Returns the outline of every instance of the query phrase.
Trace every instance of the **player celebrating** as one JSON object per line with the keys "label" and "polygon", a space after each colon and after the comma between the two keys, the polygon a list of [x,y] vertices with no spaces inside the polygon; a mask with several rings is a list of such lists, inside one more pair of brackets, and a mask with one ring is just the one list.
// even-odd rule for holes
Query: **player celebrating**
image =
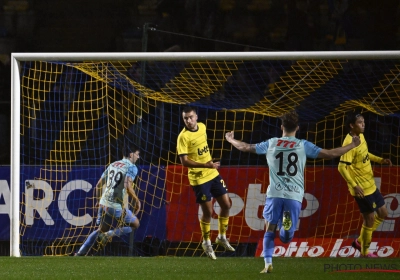
{"label": "player celebrating", "polygon": [[190,184],[196,195],[196,202],[199,203],[203,213],[200,219],[200,226],[203,239],[202,248],[208,257],[215,260],[216,258],[210,239],[210,224],[213,211],[212,196],[216,199],[221,209],[218,218],[218,235],[215,242],[229,251],[236,251],[229,243],[226,237],[229,219],[229,211],[231,207],[231,203],[228,196],[226,186],[217,169],[220,167],[220,162],[213,162],[207,140],[206,127],[203,123],[197,122],[198,117],[195,109],[191,107],[187,107],[183,109],[182,115],[185,126],[178,136],[177,143],[177,151],[183,166],[188,167],[188,176]]}
{"label": "player celebrating", "polygon": [[297,112],[293,111],[281,116],[282,123],[281,128],[283,132],[282,137],[278,138],[273,138],[257,144],[250,144],[234,139],[234,132],[228,132],[225,136],[227,141],[239,150],[245,152],[249,152],[266,155],[267,162],[269,167],[269,185],[267,191],[267,195],[263,213],[266,231],[264,235],[263,246],[263,251],[265,266],[261,273],[267,273],[272,272],[272,257],[274,249],[274,239],[277,226],[280,228],[279,234],[280,240],[284,243],[289,243],[292,239],[297,225],[304,193],[304,170],[306,162],[306,158],[324,158],[329,159],[338,157],[360,144],[359,136],[353,136],[353,141],[346,146],[329,150],[323,149],[306,140],[296,139],[295,134],[299,128],[298,123],[298,117]]}
{"label": "player celebrating", "polygon": [[340,173],[347,183],[350,193],[354,198],[357,203],[363,218],[363,223],[359,237],[353,241],[352,246],[360,251],[362,256],[367,257],[377,257],[377,255],[369,252],[369,248],[372,238],[372,233],[384,220],[388,213],[384,200],[380,192],[377,188],[375,182],[371,165],[371,161],[382,164],[392,165],[391,160],[378,157],[372,154],[368,151],[368,147],[363,134],[365,127],[364,116],[355,112],[349,112],[346,119],[346,124],[350,132],[344,139],[343,145],[347,145],[353,136],[359,136],[361,140],[361,144],[355,149],[354,149],[341,156],[338,168]]}
{"label": "player celebrating", "polygon": [[[97,239],[100,245],[104,245],[104,242],[113,235],[117,235],[126,234],[139,227],[139,221],[136,216],[141,206],[140,202],[133,189],[133,182],[138,172],[138,170],[135,164],[139,158],[140,151],[136,146],[131,149],[124,149],[124,159],[111,163],[102,175],[96,186],[96,198],[101,196],[96,223],[100,227],[89,235],[75,256],[85,256],[93,245]],[[131,197],[134,204],[135,215],[128,209],[124,209],[124,223],[129,225],[129,227],[118,228],[114,231],[110,230],[113,220],[118,220],[122,215],[124,197],[126,193]],[[104,183],[106,188],[102,191]],[[109,236],[104,234],[108,231]]]}

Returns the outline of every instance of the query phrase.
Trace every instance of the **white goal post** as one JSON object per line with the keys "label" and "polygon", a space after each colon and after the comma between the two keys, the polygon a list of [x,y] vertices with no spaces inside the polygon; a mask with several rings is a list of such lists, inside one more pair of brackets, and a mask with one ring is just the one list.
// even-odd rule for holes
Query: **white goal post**
{"label": "white goal post", "polygon": [[11,58],[11,129],[10,199],[11,203],[10,216],[10,256],[17,257],[21,257],[20,248],[20,188],[21,184],[20,179],[20,144],[21,130],[20,113],[21,98],[20,63],[30,61],[67,61],[71,62],[86,61],[120,61],[124,60],[147,61],[177,61],[232,60],[298,60],[327,59],[348,60],[363,59],[361,60],[378,59],[400,59],[400,51],[321,51],[319,52],[197,52],[188,52],[136,53],[12,53]]}

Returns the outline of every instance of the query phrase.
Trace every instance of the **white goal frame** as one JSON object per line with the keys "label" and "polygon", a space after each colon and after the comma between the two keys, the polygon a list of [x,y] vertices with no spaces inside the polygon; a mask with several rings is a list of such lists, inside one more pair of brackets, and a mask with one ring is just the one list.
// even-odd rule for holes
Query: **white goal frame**
{"label": "white goal frame", "polygon": [[20,104],[21,99],[20,74],[20,62],[25,61],[102,61],[134,60],[137,61],[183,61],[190,60],[194,61],[215,60],[289,60],[336,59],[350,60],[361,59],[365,60],[372,59],[400,59],[400,51],[321,51],[319,52],[167,52],[153,53],[149,52],[135,53],[12,53],[11,56],[11,153],[10,170],[10,199],[11,207],[9,212],[10,220],[10,256],[16,257],[20,257],[20,235],[19,231],[20,221],[19,205],[20,201]]}

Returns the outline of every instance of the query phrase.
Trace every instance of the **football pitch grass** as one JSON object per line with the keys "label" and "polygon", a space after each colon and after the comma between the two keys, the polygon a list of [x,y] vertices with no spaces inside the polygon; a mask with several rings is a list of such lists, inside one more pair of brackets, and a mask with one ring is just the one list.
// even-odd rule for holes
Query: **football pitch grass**
{"label": "football pitch grass", "polygon": [[272,273],[260,274],[264,266],[263,258],[221,257],[214,261],[203,257],[23,257],[19,258],[11,257],[0,257],[0,279],[78,279],[82,280],[89,279],[215,279],[238,279],[291,279],[300,280],[305,279],[309,280],[318,279],[400,279],[400,258],[361,259],[357,258],[273,258],[274,269]]}

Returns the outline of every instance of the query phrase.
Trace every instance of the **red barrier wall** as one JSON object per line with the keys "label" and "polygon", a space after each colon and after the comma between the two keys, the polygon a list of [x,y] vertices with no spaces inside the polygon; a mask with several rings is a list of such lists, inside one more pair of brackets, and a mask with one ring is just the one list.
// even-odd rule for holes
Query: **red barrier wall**
{"label": "red barrier wall", "polygon": [[[329,246],[333,246],[337,240],[344,239],[344,244],[359,234],[362,221],[358,208],[348,191],[346,184],[335,167],[307,167],[305,173],[305,198],[303,202],[299,226],[296,232],[294,241],[299,244],[308,240],[311,247],[325,243],[330,245],[324,249],[330,252]],[[268,175],[268,168],[260,167],[246,167],[230,168],[226,167],[220,169],[220,173],[227,185],[232,202],[231,216],[227,235],[232,242],[257,243],[264,234],[262,212],[267,187],[269,182]],[[187,169],[181,166],[168,166],[166,180],[167,202],[167,239],[171,241],[201,241],[201,235],[198,220],[199,208],[195,201],[195,197],[187,178]],[[374,170],[377,183],[384,197],[389,214],[383,225],[380,226],[373,236],[385,244],[394,238],[400,238],[400,195],[399,168],[379,167]],[[215,214],[212,224],[212,234],[217,235],[217,215]],[[214,209],[219,208],[216,203]]]}

